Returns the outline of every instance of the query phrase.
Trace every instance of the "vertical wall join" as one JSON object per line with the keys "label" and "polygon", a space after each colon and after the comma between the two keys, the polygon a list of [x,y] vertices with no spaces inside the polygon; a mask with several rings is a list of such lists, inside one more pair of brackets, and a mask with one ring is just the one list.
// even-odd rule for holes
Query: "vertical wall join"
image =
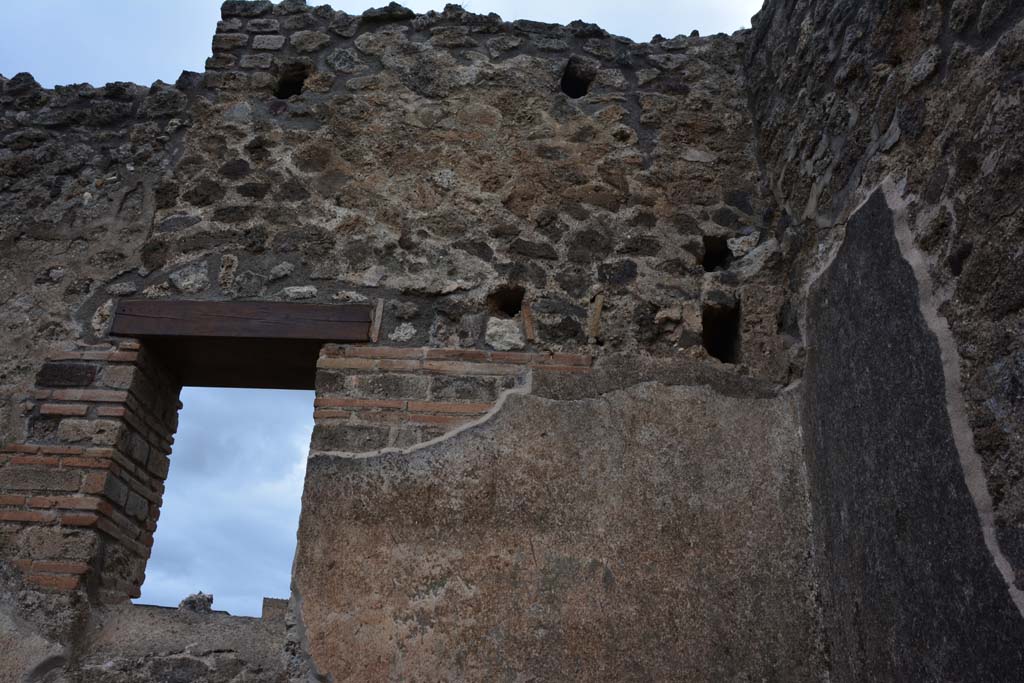
{"label": "vertical wall join", "polygon": [[893,216],[880,190],[849,221],[846,239],[834,261],[812,288],[808,304],[808,364],[805,379],[804,411],[815,526],[824,587],[826,626],[833,656],[833,680],[1016,680],[1024,663],[1024,623],[983,540],[977,512],[966,485],[947,410],[943,368],[938,342],[920,313],[918,287],[909,263],[902,259],[894,234]]}

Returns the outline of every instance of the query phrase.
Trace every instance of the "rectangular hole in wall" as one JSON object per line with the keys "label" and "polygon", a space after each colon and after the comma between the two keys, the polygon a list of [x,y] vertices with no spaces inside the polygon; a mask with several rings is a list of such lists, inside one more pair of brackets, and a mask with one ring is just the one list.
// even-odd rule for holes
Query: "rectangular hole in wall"
{"label": "rectangular hole in wall", "polygon": [[724,363],[734,364],[738,362],[740,347],[740,310],[738,302],[723,303],[705,303],[702,313],[702,343],[708,354]]}
{"label": "rectangular hole in wall", "polygon": [[176,607],[184,597],[200,591],[214,596],[213,608],[241,616],[260,616],[263,597],[288,598],[306,461],[313,425],[313,391],[186,387],[181,394],[182,407],[152,552],[138,603]]}

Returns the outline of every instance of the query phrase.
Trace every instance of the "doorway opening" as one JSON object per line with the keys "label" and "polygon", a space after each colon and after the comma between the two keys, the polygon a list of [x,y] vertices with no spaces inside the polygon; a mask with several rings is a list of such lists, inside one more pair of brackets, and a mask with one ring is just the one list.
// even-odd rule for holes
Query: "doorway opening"
{"label": "doorway opening", "polygon": [[212,608],[238,616],[260,616],[264,597],[288,599],[306,462],[313,425],[314,391],[297,390],[185,387],[181,393],[182,407],[151,556],[147,563],[145,580],[136,603],[176,607],[187,596],[200,592],[214,597]]}

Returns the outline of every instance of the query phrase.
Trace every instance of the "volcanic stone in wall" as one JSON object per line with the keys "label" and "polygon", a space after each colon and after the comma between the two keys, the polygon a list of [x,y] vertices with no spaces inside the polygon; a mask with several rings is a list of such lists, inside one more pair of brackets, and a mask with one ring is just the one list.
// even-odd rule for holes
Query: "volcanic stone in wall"
{"label": "volcanic stone in wall", "polygon": [[880,190],[849,221],[847,236],[834,262],[818,281],[808,302],[809,348],[804,401],[814,519],[825,599],[825,624],[833,660],[832,680],[1015,680],[1024,666],[1024,623],[984,543],[978,517],[964,479],[947,412],[943,371],[938,344],[919,310],[918,287],[910,265],[902,258],[894,234],[893,216]]}

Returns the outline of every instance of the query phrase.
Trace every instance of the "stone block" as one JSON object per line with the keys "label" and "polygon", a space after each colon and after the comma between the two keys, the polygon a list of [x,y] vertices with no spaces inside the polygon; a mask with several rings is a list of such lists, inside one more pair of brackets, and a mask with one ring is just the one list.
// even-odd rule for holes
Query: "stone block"
{"label": "stone block", "polygon": [[128,515],[140,521],[145,521],[149,514],[149,504],[147,500],[133,491],[129,491],[125,506],[125,510]]}
{"label": "stone block", "polygon": [[47,362],[42,367],[36,377],[36,384],[40,387],[85,387],[90,385],[95,379],[97,372],[96,366],[87,363],[65,362]]}
{"label": "stone block", "polygon": [[116,421],[107,420],[65,419],[60,422],[57,431],[57,438],[66,443],[77,443],[86,441],[98,446],[112,446],[116,444],[121,434],[122,424]]}
{"label": "stone block", "polygon": [[129,365],[111,365],[104,368],[102,372],[101,382],[102,386],[115,389],[127,389],[131,387],[136,375],[136,368]]}
{"label": "stone block", "polygon": [[213,39],[212,47],[215,52],[237,49],[247,46],[249,42],[249,35],[242,33],[233,33],[229,34],[216,34]]}
{"label": "stone block", "polygon": [[219,53],[207,58],[205,65],[206,70],[214,70],[229,69],[235,67],[237,63],[237,59],[235,55],[227,53]]}
{"label": "stone block", "polygon": [[321,48],[330,43],[331,39],[329,35],[316,31],[299,31],[291,35],[290,41],[292,46],[300,52],[313,52]]}
{"label": "stone block", "polygon": [[257,53],[259,54],[246,55],[241,58],[240,63],[240,67],[248,69],[268,69],[272,64],[272,56],[267,53]]}
{"label": "stone block", "polygon": [[388,446],[389,427],[383,426],[343,424],[317,424],[314,429],[312,439],[312,448],[318,450],[356,453],[380,449]]}
{"label": "stone block", "polygon": [[95,533],[81,530],[49,526],[35,526],[25,529],[21,536],[21,547],[25,556],[35,560],[57,559],[85,561],[92,559],[97,549],[98,539]]}
{"label": "stone block", "polygon": [[147,468],[149,472],[161,479],[166,479],[169,469],[170,460],[166,454],[153,452],[150,457],[147,463]]}
{"label": "stone block", "polygon": [[236,18],[226,19],[217,22],[216,31],[218,33],[233,33],[240,32],[243,27],[243,20]]}
{"label": "stone block", "polygon": [[79,488],[81,481],[81,472],[76,470],[65,470],[43,467],[15,466],[8,465],[0,470],[0,489],[17,490],[64,491],[74,491]]}
{"label": "stone block", "polygon": [[277,19],[269,18],[259,18],[248,21],[247,30],[250,33],[276,33],[279,29],[279,22]]}
{"label": "stone block", "polygon": [[277,35],[259,35],[254,36],[252,45],[253,49],[264,50],[278,50],[282,48],[285,42],[285,37]]}
{"label": "stone block", "polygon": [[210,88],[226,90],[242,90],[249,87],[249,76],[245,72],[233,71],[227,71],[225,72],[208,72],[204,74],[204,85]]}
{"label": "stone block", "polygon": [[228,0],[222,4],[221,11],[222,17],[226,19],[230,17],[242,17],[246,18],[262,16],[272,10],[273,4],[268,0]]}
{"label": "stone block", "polygon": [[500,392],[497,381],[491,377],[461,377],[440,375],[431,377],[430,398],[434,400],[451,401],[474,401],[485,402],[494,401]]}
{"label": "stone block", "polygon": [[121,480],[113,476],[108,476],[105,483],[103,491],[103,495],[111,501],[120,507],[125,506],[129,492],[128,486]]}
{"label": "stone block", "polygon": [[360,375],[351,378],[349,395],[371,398],[397,398],[408,399],[427,398],[430,384],[430,378],[423,375],[392,373]]}

